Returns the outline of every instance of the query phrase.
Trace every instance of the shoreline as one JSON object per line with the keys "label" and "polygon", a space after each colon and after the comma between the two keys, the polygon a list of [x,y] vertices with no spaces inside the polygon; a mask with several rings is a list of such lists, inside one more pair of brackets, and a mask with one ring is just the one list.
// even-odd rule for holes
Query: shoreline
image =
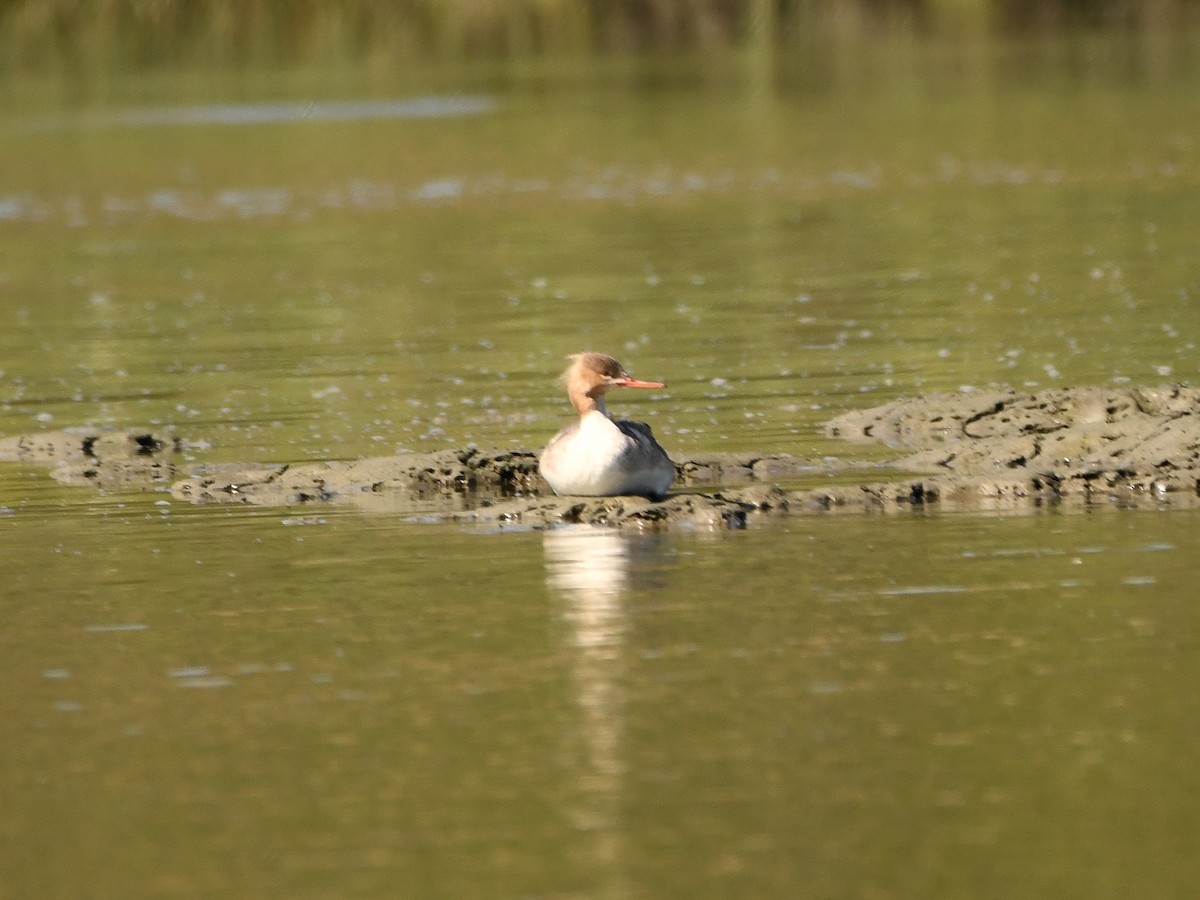
{"label": "shoreline", "polygon": [[1049,508],[1192,508],[1200,505],[1200,391],[1184,386],[1055,389],[1036,393],[989,391],[918,396],[840,415],[825,424],[827,435],[853,445],[884,443],[897,454],[889,462],[867,466],[848,458],[812,460],[783,454],[723,453],[676,460],[677,481],[668,497],[657,502],[635,497],[557,497],[539,476],[535,451],[467,448],[335,462],[230,465],[176,464],[182,442],[172,434],[152,431],[61,431],[0,438],[0,461],[24,461],[49,466],[51,476],[62,483],[108,489],[168,489],[175,499],[195,503],[236,503],[291,508],[335,503],[416,520],[505,524],[537,528],[576,523],[648,529],[683,528],[743,528],[770,516],[842,513],[897,513],[916,509],[1033,511]]}

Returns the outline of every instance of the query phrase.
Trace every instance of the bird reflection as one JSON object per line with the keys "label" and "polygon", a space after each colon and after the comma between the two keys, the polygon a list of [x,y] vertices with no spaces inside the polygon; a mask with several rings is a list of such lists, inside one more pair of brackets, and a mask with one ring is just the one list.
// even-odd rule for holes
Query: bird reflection
{"label": "bird reflection", "polygon": [[622,896],[626,893],[621,873],[622,842],[618,825],[623,773],[622,746],[624,697],[621,682],[623,654],[628,621],[622,600],[629,581],[630,547],[627,538],[618,532],[590,526],[549,529],[544,536],[547,581],[552,592],[560,598],[575,695],[580,714],[578,741],[578,801],[573,812],[577,826],[594,836],[593,854],[602,876],[605,896]]}

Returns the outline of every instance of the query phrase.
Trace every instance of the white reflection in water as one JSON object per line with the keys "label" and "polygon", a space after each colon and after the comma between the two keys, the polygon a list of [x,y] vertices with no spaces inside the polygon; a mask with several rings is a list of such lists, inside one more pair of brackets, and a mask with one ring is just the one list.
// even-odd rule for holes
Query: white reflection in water
{"label": "white reflection in water", "polygon": [[573,812],[577,826],[596,837],[593,849],[596,864],[604,874],[603,896],[625,895],[621,871],[622,843],[619,828],[623,770],[622,749],[624,702],[620,678],[628,618],[622,601],[629,581],[630,553],[628,538],[615,531],[588,526],[547,530],[543,536],[547,581],[553,595],[561,599],[576,699],[580,714],[578,736],[570,735],[570,744],[577,745],[579,800]]}
{"label": "white reflection in water", "polygon": [[98,112],[76,117],[43,117],[28,123],[29,130],[58,130],[71,127],[162,126],[230,126],[309,122],[335,122],[389,119],[419,119],[452,118],[483,115],[494,110],[495,102],[487,96],[446,95],[374,100],[312,101],[139,107]]}

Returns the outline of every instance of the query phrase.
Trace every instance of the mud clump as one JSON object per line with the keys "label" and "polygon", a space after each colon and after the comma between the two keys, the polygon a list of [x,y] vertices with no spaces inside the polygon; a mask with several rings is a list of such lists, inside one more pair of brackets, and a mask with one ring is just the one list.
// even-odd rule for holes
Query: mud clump
{"label": "mud clump", "polygon": [[471,448],[353,460],[299,464],[193,465],[182,471],[173,459],[181,444],[173,435],[151,432],[54,432],[0,439],[0,459],[51,465],[51,476],[66,483],[125,489],[169,487],[174,497],[191,502],[292,507],[336,503],[421,521],[452,521],[537,528],[579,523],[632,528],[739,528],[775,516],[841,513],[896,513],[918,509],[960,510],[1119,507],[1144,508],[1200,506],[1200,392],[1186,386],[1149,388],[1078,388],[1029,393],[984,391],[916,397],[838,416],[826,425],[828,435],[852,444],[883,444],[895,454],[887,463],[868,465],[849,459],[808,459],[781,454],[711,454],[677,461],[676,490],[660,502],[636,497],[557,497],[540,476],[534,451]]}
{"label": "mud clump", "polygon": [[851,441],[883,442],[901,453],[888,467],[930,475],[919,483],[929,503],[928,491],[936,492],[937,502],[981,506],[1053,503],[1087,505],[1103,502],[1129,506],[1197,506],[1200,471],[1200,390],[1181,386],[1149,388],[1084,388],[1052,390],[1029,395],[1013,392],[978,392],[938,395],[901,400],[877,408],[843,414],[827,424],[828,435]]}
{"label": "mud clump", "polygon": [[410,494],[416,500],[432,496],[461,496],[500,497],[547,488],[538,476],[536,455],[530,451],[485,451],[470,449],[296,465],[198,466],[191,476],[172,486],[175,497],[195,502],[246,502],[264,505],[284,505],[314,501],[361,500],[359,505],[378,506],[369,496],[396,493]]}
{"label": "mud clump", "polygon": [[[756,495],[677,493],[657,502],[637,497],[556,497],[539,474],[535,452],[471,449],[289,466],[200,467],[189,477],[175,482],[171,491],[177,498],[193,502],[236,503],[276,506],[329,502],[348,503],[370,511],[400,513],[413,518],[538,526],[581,523],[648,528],[675,527],[744,527],[749,513],[765,509],[770,505]],[[716,467],[709,462],[703,469],[685,464],[684,482],[696,485],[702,475],[751,483],[760,457],[729,457]],[[813,464],[784,456],[774,457],[776,467],[810,471]]]}
{"label": "mud clump", "polygon": [[63,483],[75,485],[92,485],[110,488],[135,488],[151,484],[171,484],[179,474],[171,458],[180,448],[180,441],[172,434],[149,430],[113,432],[80,430],[36,433],[0,439],[0,461],[18,461],[50,466],[51,477]]}

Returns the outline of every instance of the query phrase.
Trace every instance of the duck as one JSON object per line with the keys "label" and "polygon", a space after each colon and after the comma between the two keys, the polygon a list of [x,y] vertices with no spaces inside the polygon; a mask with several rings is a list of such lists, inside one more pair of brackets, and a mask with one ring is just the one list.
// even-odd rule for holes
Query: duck
{"label": "duck", "polygon": [[663,498],[675,480],[675,466],[653,435],[651,427],[645,423],[611,419],[605,407],[605,393],[614,388],[661,389],[667,387],[664,382],[644,381],[633,378],[615,358],[603,353],[588,351],[569,356],[570,364],[562,377],[569,399],[580,418],[558,432],[539,455],[539,469],[543,477],[557,495],[588,496],[642,496],[652,499]]}

